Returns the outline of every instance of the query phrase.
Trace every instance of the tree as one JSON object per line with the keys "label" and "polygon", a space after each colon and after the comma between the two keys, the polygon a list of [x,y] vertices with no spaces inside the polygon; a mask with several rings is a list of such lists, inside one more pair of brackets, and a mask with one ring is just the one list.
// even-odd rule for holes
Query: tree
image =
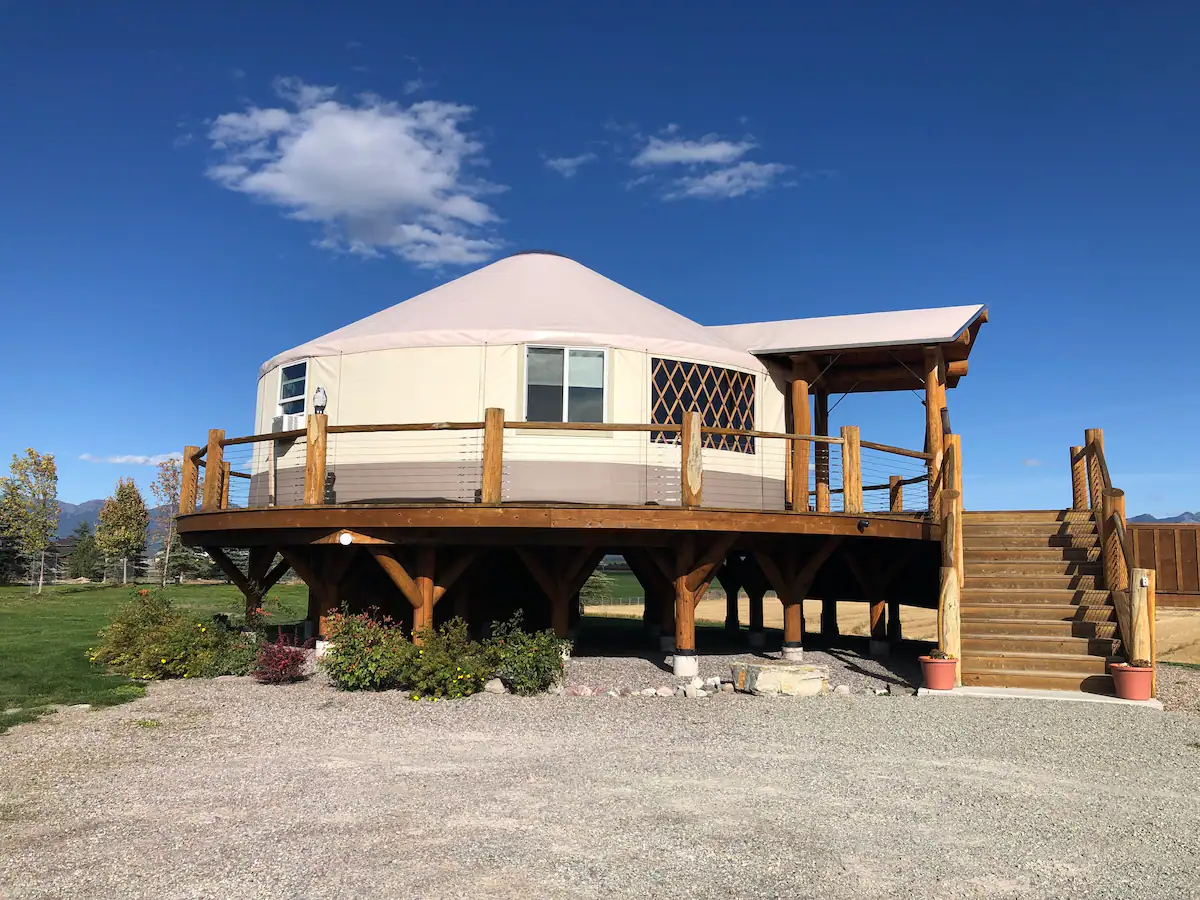
{"label": "tree", "polygon": [[100,513],[95,539],[97,547],[105,554],[122,560],[122,583],[128,583],[128,558],[140,555],[145,549],[149,516],[144,500],[133,479],[120,478],[113,496],[106,499]]}
{"label": "tree", "polygon": [[158,465],[158,475],[151,485],[151,491],[156,500],[159,516],[155,526],[163,535],[162,584],[165,586],[169,577],[172,551],[177,550],[178,534],[176,527],[176,517],[179,513],[181,486],[181,460],[174,458],[161,461]]}
{"label": "tree", "polygon": [[68,577],[72,579],[86,578],[91,580],[101,565],[101,560],[94,536],[88,523],[83,520],[71,534],[75,542],[68,561]]}
{"label": "tree", "polygon": [[28,563],[31,587],[37,580],[37,593],[41,593],[45,572],[45,551],[55,536],[58,526],[59,508],[56,496],[57,486],[57,470],[53,454],[42,454],[29,447],[23,457],[13,454],[9,477],[3,480],[3,491],[0,501],[4,513],[0,516],[5,532]]}

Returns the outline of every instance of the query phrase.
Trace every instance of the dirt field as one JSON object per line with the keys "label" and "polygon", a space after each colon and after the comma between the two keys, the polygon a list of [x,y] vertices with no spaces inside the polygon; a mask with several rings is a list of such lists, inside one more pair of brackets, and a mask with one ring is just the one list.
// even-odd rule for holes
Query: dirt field
{"label": "dirt field", "polygon": [[[1157,616],[1158,659],[1167,662],[1200,663],[1200,611],[1184,610],[1159,610]],[[936,611],[902,605],[901,616],[904,637],[912,639],[934,640],[936,631]],[[839,625],[842,633],[865,636],[868,632],[867,606],[863,603],[845,602],[838,604]],[[725,599],[704,599],[697,608],[697,621],[723,622],[725,617]],[[615,605],[587,608],[587,615],[641,616],[641,606]],[[769,598],[764,603],[764,622],[767,628],[783,629],[782,605]],[[819,628],[820,602],[808,601],[804,604],[808,630]],[[743,597],[740,603],[739,619],[743,624],[749,621],[749,601]]]}

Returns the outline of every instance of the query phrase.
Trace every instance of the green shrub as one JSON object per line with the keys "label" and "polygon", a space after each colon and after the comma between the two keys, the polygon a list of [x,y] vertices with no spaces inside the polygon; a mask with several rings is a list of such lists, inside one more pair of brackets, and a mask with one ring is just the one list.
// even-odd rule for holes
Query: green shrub
{"label": "green shrub", "polygon": [[494,623],[491,643],[491,656],[495,670],[511,692],[521,695],[532,695],[546,691],[562,677],[565,668],[563,654],[570,646],[570,642],[559,638],[550,629],[532,634],[521,629],[522,615],[519,611],[507,623]]}
{"label": "green shrub", "polygon": [[421,643],[411,651],[401,676],[401,684],[412,691],[412,699],[457,699],[479,692],[495,672],[495,662],[487,646],[469,639],[466,624],[457,618],[436,629],[426,628],[416,634]]}
{"label": "green shrub", "polygon": [[110,626],[100,633],[100,645],[91,656],[92,661],[120,673],[143,679],[212,677],[226,674],[243,675],[249,672],[255,662],[257,643],[253,636],[229,629],[215,622],[197,622],[174,609],[167,597],[158,591],[139,589]]}
{"label": "green shrub", "polygon": [[383,690],[399,686],[413,648],[404,635],[403,629],[389,619],[377,620],[367,614],[347,615],[338,614],[329,619],[327,627],[328,648],[321,660],[322,666],[336,686],[344,690]]}

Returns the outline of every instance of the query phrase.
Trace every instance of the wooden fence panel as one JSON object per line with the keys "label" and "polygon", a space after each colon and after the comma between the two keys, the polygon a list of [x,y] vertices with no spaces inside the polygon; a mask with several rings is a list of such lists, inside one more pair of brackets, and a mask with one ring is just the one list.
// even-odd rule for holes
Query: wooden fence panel
{"label": "wooden fence panel", "polygon": [[1129,529],[1133,542],[1135,566],[1156,569],[1158,606],[1200,609],[1200,523],[1161,524],[1157,523],[1129,523]]}

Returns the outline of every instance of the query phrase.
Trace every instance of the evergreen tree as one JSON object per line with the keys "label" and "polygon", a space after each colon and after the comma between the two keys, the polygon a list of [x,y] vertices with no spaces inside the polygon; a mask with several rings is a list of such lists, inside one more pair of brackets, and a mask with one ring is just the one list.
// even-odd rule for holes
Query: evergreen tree
{"label": "evergreen tree", "polygon": [[120,478],[113,496],[106,499],[100,513],[95,539],[96,545],[105,555],[122,560],[122,583],[128,583],[128,565],[131,558],[137,559],[144,551],[146,545],[149,516],[144,500],[133,479]]}
{"label": "evergreen tree", "polygon": [[89,524],[83,520],[72,533],[71,537],[74,541],[74,546],[68,560],[68,577],[72,579],[86,578],[92,581],[102,565],[102,560]]}

